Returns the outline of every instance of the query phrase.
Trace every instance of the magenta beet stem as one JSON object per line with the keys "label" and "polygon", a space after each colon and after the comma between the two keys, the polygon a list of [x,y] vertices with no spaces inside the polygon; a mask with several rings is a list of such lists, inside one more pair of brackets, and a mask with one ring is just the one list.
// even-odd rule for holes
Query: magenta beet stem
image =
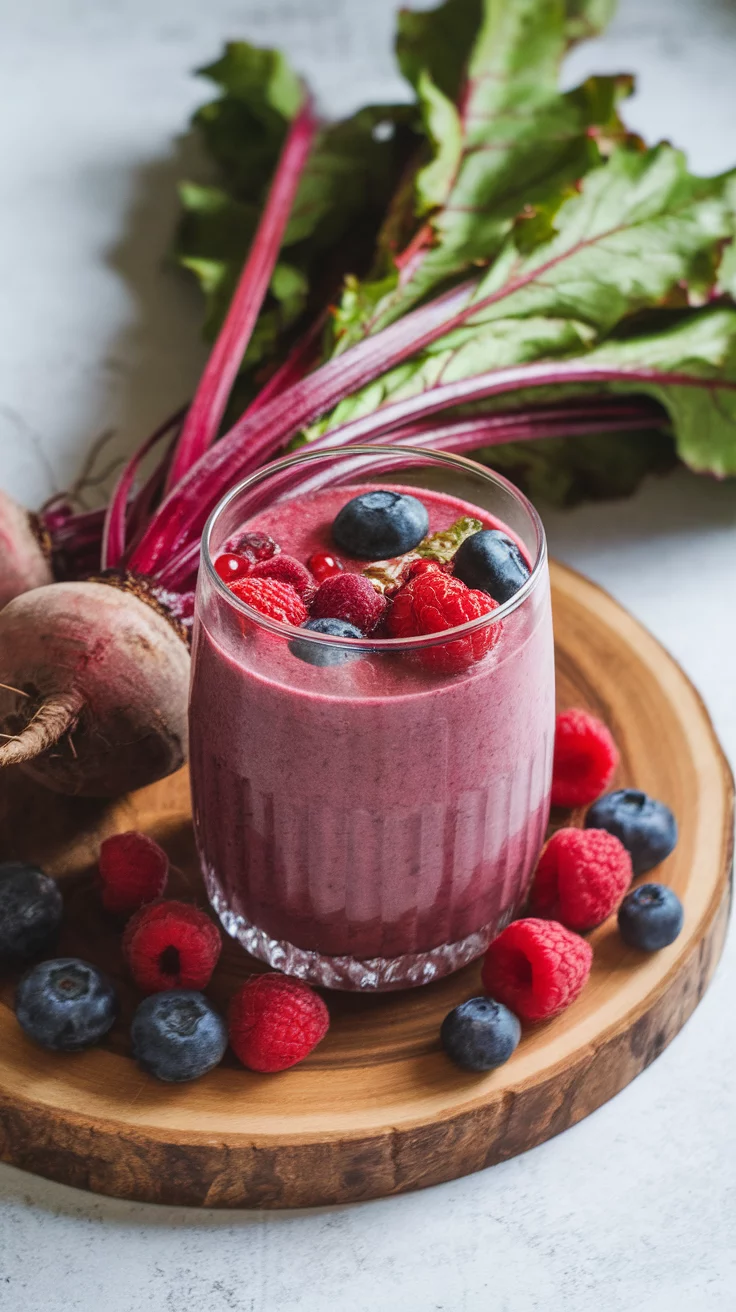
{"label": "magenta beet stem", "polygon": [[294,434],[352,392],[434,340],[456,322],[461,306],[466,306],[475,284],[469,283],[408,314],[376,336],[365,339],[339,357],[334,358],[253,413],[244,417],[200,459],[165,499],[129,562],[133,570],[150,575],[193,536],[199,535],[209,512],[227,488],[241,477],[241,463],[256,468]]}
{"label": "magenta beet stem", "polygon": [[[506,428],[489,425],[487,429],[473,421],[458,422],[443,429],[435,429],[425,434],[399,429],[391,431],[386,445],[415,445],[423,449],[443,451],[459,454],[486,446],[500,445],[504,443],[578,436],[593,432],[597,433],[636,430],[643,426],[642,416],[622,417],[615,415],[607,419],[582,418],[572,421],[566,417],[537,424],[530,420]],[[380,440],[373,439],[371,444],[380,445]]]}
{"label": "magenta beet stem", "polygon": [[[395,445],[404,443],[431,450],[443,450],[457,454],[507,442],[584,435],[592,432],[627,431],[643,427],[660,427],[667,424],[667,417],[657,406],[647,403],[607,399],[580,404],[573,402],[567,405],[477,416],[442,424],[419,421],[381,433],[367,440],[374,445]],[[157,576],[161,585],[172,591],[189,591],[195,586],[200,552],[200,539],[195,539],[170,560]],[[336,439],[341,430],[334,430],[310,444],[309,451],[351,444]],[[307,476],[314,480],[315,474],[308,470],[293,474],[295,486]]]}
{"label": "magenta beet stem", "polygon": [[126,554],[129,554],[145,529],[155,507],[163,496],[168,472],[171,463],[181,421],[185,417],[188,407],[184,406],[171,420],[172,435],[167,448],[148,478],[135,495],[131,498],[126,517]]}
{"label": "magenta beet stem", "polygon": [[317,127],[308,99],[290,127],[257,231],[227,314],[205,368],[179,438],[167,481],[168,488],[175,486],[213,442],[217,434],[233,384],[238,373],[270,283],[298,187],[311,150]]}
{"label": "magenta beet stem", "polygon": [[[308,389],[333,365],[345,364],[355,353],[406,325],[412,314],[308,377],[279,402],[272,403],[240,429],[241,443],[234,443],[235,428],[210,451],[160,507],[140,545],[140,556],[133,566],[143,573],[155,573],[166,558],[178,553],[200,535],[209,514],[227,488],[251,472],[302,427],[301,407],[293,405],[294,395]],[[602,366],[577,359],[570,361],[549,361],[506,368],[432,388],[422,393],[381,408],[335,430],[335,444],[365,440],[411,421],[428,418],[440,411],[521,389],[552,385],[635,382],[736,389],[736,384],[682,373],[665,373],[650,369],[626,369]],[[275,406],[281,407],[280,421],[267,422]],[[300,416],[295,425],[283,416],[284,410]],[[419,315],[436,308],[436,304],[412,313]],[[258,418],[263,426],[257,439]]]}
{"label": "magenta beet stem", "polygon": [[[427,417],[420,416],[407,422],[385,423],[368,433],[357,431],[357,421],[329,431],[309,443],[309,449],[326,449],[365,442],[416,445],[442,451],[444,441],[454,443],[446,449],[455,453],[484,445],[494,445],[512,441],[530,440],[640,427],[662,427],[669,422],[666,413],[655,403],[602,396],[548,406],[529,407],[515,412],[499,412],[440,422],[433,418],[433,412]],[[387,417],[392,407],[387,407],[382,413]],[[462,448],[453,444],[463,441]]]}
{"label": "magenta beet stem", "polygon": [[602,366],[577,359],[573,361],[550,361],[501,369],[436,387],[401,401],[393,403],[344,425],[323,437],[334,437],[336,445],[372,439],[377,434],[411,422],[426,419],[443,410],[476,402],[512,391],[551,385],[626,382],[654,383],[665,386],[672,385],[736,389],[736,383],[681,373],[668,373],[645,368],[629,369]]}
{"label": "magenta beet stem", "polygon": [[116,568],[122,562],[126,543],[126,519],[129,498],[140,464],[151,449],[168,434],[183,417],[184,410],[179,410],[175,415],[171,416],[150,435],[133,454],[124,467],[118,479],[109,503],[103,530],[100,565],[102,569]]}
{"label": "magenta beet stem", "polygon": [[96,537],[100,540],[105,514],[104,507],[91,510],[74,512],[68,504],[50,503],[39,512],[39,518],[44,529],[49,533],[54,547],[74,546],[80,542],[85,543]]}
{"label": "magenta beet stem", "polygon": [[283,363],[265,384],[244,412],[244,416],[250,417],[275,398],[282,396],[292,385],[304,378],[319,359],[320,339],[328,314],[324,312],[314,322],[302,339],[297,342]]}
{"label": "magenta beet stem", "polygon": [[[601,400],[586,407],[561,406],[477,416],[441,423],[432,420],[399,426],[388,431],[382,430],[367,438],[357,437],[351,441],[335,440],[337,431],[323,435],[310,444],[309,450],[328,450],[336,448],[347,453],[351,445],[394,446],[405,444],[424,449],[460,454],[505,443],[587,435],[593,433],[630,431],[652,426],[661,427],[668,423],[666,414],[658,408],[645,404],[622,406]],[[324,471],[317,464],[313,470],[309,466],[283,472],[276,487],[280,496],[297,485],[310,491],[328,484],[335,475],[329,466]],[[337,475],[344,478],[345,465]],[[356,467],[360,467],[360,457],[356,456]]]}
{"label": "magenta beet stem", "polygon": [[104,508],[81,511],[74,511],[70,503],[59,496],[49,501],[39,512],[38,518],[40,526],[47,533],[50,540],[53,576],[58,581],[69,581],[86,577],[99,569],[100,551],[105,512]]}

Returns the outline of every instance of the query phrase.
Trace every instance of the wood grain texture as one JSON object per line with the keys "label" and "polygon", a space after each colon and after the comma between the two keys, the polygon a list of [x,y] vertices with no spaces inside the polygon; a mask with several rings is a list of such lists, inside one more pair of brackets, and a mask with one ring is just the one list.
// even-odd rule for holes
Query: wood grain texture
{"label": "wood grain texture", "polygon": [[[326,1040],[302,1066],[273,1077],[244,1072],[232,1058],[197,1084],[162,1086],[140,1072],[128,1055],[127,1031],[136,997],[121,968],[118,927],[103,915],[92,885],[100,838],[122,828],[141,827],[161,841],[177,867],[171,892],[202,897],[192,842],[186,772],[113,804],[56,798],[9,774],[0,794],[0,855],[37,859],[62,880],[69,910],[62,949],[98,963],[120,980],[123,1016],[103,1048],[72,1056],[50,1056],[25,1040],[12,1015],[13,980],[0,989],[0,1158],[50,1178],[113,1196],[165,1203],[234,1207],[294,1207],[361,1200],[426,1186],[474,1171],[523,1151],[582,1119],[632,1080],[674,1037],[701,999],[722,950],[729,907],[733,792],[731,778],[703,705],[681,670],[652,637],[608,596],[580,576],[558,565],[552,568],[559,706],[585,705],[609,723],[623,753],[617,783],[640,786],[669,803],[680,821],[679,846],[656,875],[675,887],[687,910],[683,933],[673,946],[649,958],[624,947],[611,921],[593,933],[594,964],[590,982],[576,1004],[554,1021],[528,1029],[513,1059],[497,1072],[475,1077],[454,1069],[438,1047],[439,1021],[454,1004],[478,991],[478,964],[427,988],[382,996],[328,995],[333,1024]],[[209,994],[220,1007],[245,973],[261,968],[229,940]]]}

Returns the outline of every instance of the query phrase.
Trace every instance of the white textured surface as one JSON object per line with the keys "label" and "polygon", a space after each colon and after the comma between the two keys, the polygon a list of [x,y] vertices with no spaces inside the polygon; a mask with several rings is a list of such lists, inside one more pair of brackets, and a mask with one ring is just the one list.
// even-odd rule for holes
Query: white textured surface
{"label": "white textured surface", "polygon": [[[520,1159],[422,1194],[342,1209],[299,1214],[219,1214],[121,1204],[94,1198],[0,1167],[0,1308],[9,1312],[227,1312],[311,1312],[348,1307],[355,1312],[672,1312],[731,1312],[736,1306],[736,1187],[734,1011],[736,940],[732,940],[712,988],[681,1036],[632,1086],[578,1127]],[[212,58],[227,35],[286,45],[333,110],[398,92],[389,51],[393,0],[32,0],[1,0],[0,115],[0,482],[31,505],[70,481],[95,433],[112,424],[126,448],[188,395],[201,360],[195,295],[159,263],[175,210],[173,138],[203,93],[187,70]],[[701,689],[732,760],[736,754],[736,483],[722,486],[683,475],[647,485],[632,502],[546,516],[554,552],[607,586],[669,646]],[[703,172],[734,162],[736,10],[728,0],[626,0],[607,38],[574,54],[570,76],[629,67],[639,74],[640,93],[627,112],[630,122],[649,136],[665,134],[683,145]]]}

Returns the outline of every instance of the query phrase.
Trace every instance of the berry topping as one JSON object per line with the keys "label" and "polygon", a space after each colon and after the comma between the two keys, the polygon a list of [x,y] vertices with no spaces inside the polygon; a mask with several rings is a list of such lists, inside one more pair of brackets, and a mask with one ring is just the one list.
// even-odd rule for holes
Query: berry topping
{"label": "berry topping", "polygon": [[224,1020],[201,993],[187,990],[154,994],[144,999],[134,1015],[131,1030],[133,1054],[143,1069],[160,1080],[168,1082],[183,1082],[195,1079],[207,1073],[219,1064],[227,1047],[227,1030]]}
{"label": "berry topping", "polygon": [[518,1018],[503,1005],[488,997],[475,997],[457,1006],[445,1017],[440,1030],[440,1037],[443,1048],[452,1061],[464,1069],[477,1072],[488,1071],[506,1063],[520,1041],[521,1027]]}
{"label": "berry topping", "polygon": [[507,601],[519,590],[530,574],[530,569],[518,545],[501,531],[484,529],[465,539],[457,550],[454,559],[454,574],[469,586],[487,592],[499,603]]}
{"label": "berry topping", "polygon": [[[305,640],[293,639],[288,643],[290,652],[299,659],[316,666],[326,666],[339,665],[362,658],[362,653],[355,649]],[[361,630],[341,619],[326,617],[318,619],[310,619],[303,625],[302,629],[331,636],[358,639],[363,637]]]}
{"label": "berry topping", "polygon": [[205,913],[192,905],[172,900],[158,902],[142,908],[127,924],[123,938],[123,952],[135,983],[146,994],[174,989],[204,989],[209,982],[222,949],[219,930]]}
{"label": "berry topping", "polygon": [[565,1009],[581,992],[589,976],[592,960],[592,949],[586,941],[557,922],[531,918],[514,921],[490,944],[485,957],[482,972],[483,985],[489,994],[511,1009],[523,1020],[532,1022],[548,1019]]}
{"label": "berry topping", "polygon": [[239,599],[273,620],[298,627],[306,620],[308,612],[303,601],[291,585],[275,579],[254,578],[250,577],[231,584],[230,589]]}
{"label": "berry topping", "polygon": [[428,532],[429,518],[425,507],[416,497],[388,490],[375,490],[355,497],[342,507],[332,526],[333,539],[343,550],[354,556],[368,560],[383,560],[406,553],[419,544]]}
{"label": "berry topping", "polygon": [[387,598],[393,597],[400,588],[408,581],[412,574],[413,567],[421,565],[433,568],[438,568],[437,563],[424,560],[415,552],[411,552],[391,560],[378,562],[367,565],[362,572],[362,576],[368,579],[377,592]]}
{"label": "berry topping", "polygon": [[278,580],[292,587],[307,605],[314,594],[316,586],[315,579],[307,568],[300,561],[283,553],[271,558],[260,562],[253,566],[251,578],[268,578]]}
{"label": "berry topping", "polygon": [[169,863],[166,853],[148,835],[135,831],[130,831],[112,836],[102,843],[99,858],[99,872],[102,883],[102,903],[108,911],[121,914],[131,913],[146,903],[154,900],[163,894],[168,877]]}
{"label": "berry topping", "polygon": [[590,809],[585,820],[586,827],[606,830],[620,839],[631,855],[634,876],[643,875],[664,860],[676,846],[678,834],[676,821],[671,811],[665,804],[650,797],[644,792],[632,789],[616,790],[600,798]]}
{"label": "berry topping", "polygon": [[27,961],[48,951],[56,941],[62,918],[62,897],[57,883],[35,865],[13,861],[0,864],[0,966],[13,965]]}
{"label": "berry topping", "polygon": [[234,549],[236,553],[244,557],[253,565],[273,557],[281,551],[281,547],[268,535],[260,532],[245,532],[238,538]]}
{"label": "berry topping", "polygon": [[404,582],[421,575],[433,571],[446,572],[446,568],[434,560],[420,558],[411,561],[404,571]]}
{"label": "berry topping", "polygon": [[305,982],[274,973],[252,977],[231,997],[228,1026],[231,1046],[241,1062],[250,1069],[262,1072],[281,1071],[302,1061],[324,1037],[329,1025],[329,1013],[323,1001]]}
{"label": "berry topping", "polygon": [[533,915],[558,920],[568,928],[580,932],[594,928],[608,918],[620,903],[632,879],[631,859],[625,847],[615,836],[603,830],[592,829],[562,828],[553,835],[542,852],[531,889],[529,908]]}
{"label": "berry topping", "polygon": [[[396,595],[388,615],[387,627],[391,637],[402,638],[441,632],[492,612],[499,605],[484,592],[468,589],[463,583],[436,568],[414,576]],[[416,657],[426,668],[435,672],[449,674],[463,671],[482,658],[497,642],[501,632],[501,625],[487,624],[470,634],[416,653]]]}
{"label": "berry topping", "polygon": [[343,620],[359,629],[362,635],[373,630],[383,617],[386,607],[386,601],[376,590],[367,578],[361,575],[345,573],[333,576],[321,584],[314,598],[312,606],[312,617],[316,619],[331,618]]}
{"label": "berry topping", "polygon": [[18,983],[15,1002],[17,1019],[25,1033],[43,1047],[55,1051],[76,1052],[95,1044],[111,1029],[118,1012],[118,1002],[112,983],[104,974],[90,964],[75,958],[59,958],[40,963],[27,972]]}
{"label": "berry topping", "polygon": [[671,944],[678,936],[684,923],[684,909],[677,895],[669,887],[655,883],[648,883],[635,888],[625,897],[619,909],[618,922],[620,933],[627,946],[650,952],[659,950]]}
{"label": "berry topping", "polygon": [[247,576],[252,568],[252,562],[243,556],[232,553],[223,553],[214,560],[214,570],[226,584]]}
{"label": "berry topping", "polygon": [[619,760],[619,754],[610,732],[602,722],[582,709],[571,709],[558,714],[556,723],[551,800],[553,805],[568,808],[587,805],[599,796],[611,781]]}
{"label": "berry topping", "polygon": [[324,550],[318,550],[307,560],[308,567],[318,584],[331,576],[341,573],[344,569],[344,565],[339,559],[329,552]]}
{"label": "berry topping", "polygon": [[463,515],[449,527],[429,534],[423,539],[416,549],[396,558],[373,563],[363,570],[364,576],[368,577],[379,592],[387,596],[393,595],[407,580],[420,573],[435,569],[451,572],[453,558],[459,545],[468,536],[479,531],[482,526],[480,521]]}
{"label": "berry topping", "polygon": [[480,531],[483,527],[481,521],[469,516],[461,516],[447,528],[437,530],[427,535],[417,548],[417,554],[436,563],[452,564],[459,547],[466,539]]}

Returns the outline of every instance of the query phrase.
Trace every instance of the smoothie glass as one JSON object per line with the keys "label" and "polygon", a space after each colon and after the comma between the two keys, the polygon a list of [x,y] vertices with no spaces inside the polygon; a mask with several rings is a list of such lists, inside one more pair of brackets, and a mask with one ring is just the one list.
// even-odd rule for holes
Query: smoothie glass
{"label": "smoothie glass", "polygon": [[[209,897],[224,926],[251,953],[281,970],[327,987],[376,991],[418,985],[448,974],[479,955],[522,905],[547,828],[554,728],[554,666],[546,545],[541,522],[531,504],[504,478],[465,458],[404,447],[355,447],[298,454],[273,463],[233,489],[214,511],[204,533],[196,608],[190,714],[192,794],[196,838]],[[477,515],[485,527],[502,527],[520,542],[532,569],[519,592],[497,610],[441,635],[383,640],[337,638],[287,627],[240,602],[217,577],[213,562],[245,528],[281,524],[284,532],[314,505],[309,496],[333,497],[325,534],[337,509],[361,489],[400,484],[429,505],[431,526],[446,527],[461,513]],[[461,673],[437,673],[427,651],[490,624],[503,626],[490,652]],[[349,649],[352,658],[339,664],[315,664],[294,654],[295,634],[318,659],[327,647]]]}

